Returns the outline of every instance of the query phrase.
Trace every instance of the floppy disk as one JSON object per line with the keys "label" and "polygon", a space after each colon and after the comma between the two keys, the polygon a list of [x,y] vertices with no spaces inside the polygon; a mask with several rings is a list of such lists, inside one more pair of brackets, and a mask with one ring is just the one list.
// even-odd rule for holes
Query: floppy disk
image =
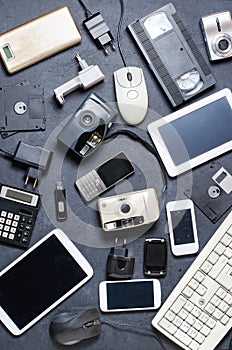
{"label": "floppy disk", "polygon": [[129,30],[144,56],[148,64],[173,106],[176,107],[206,89],[214,85],[216,81],[204,59],[193,40],[180,19],[172,3],[170,3],[165,6],[136,21],[128,26]]}
{"label": "floppy disk", "polygon": [[218,162],[211,162],[200,168],[193,171],[193,182],[192,193],[190,188],[184,192],[186,196],[192,199],[196,206],[214,223],[232,206],[232,169],[226,169]]}
{"label": "floppy disk", "polygon": [[31,85],[26,81],[14,86],[0,87],[0,131],[4,138],[5,137],[9,136],[19,131],[36,131],[45,130],[46,126],[45,109],[44,88],[40,86],[36,85]]}

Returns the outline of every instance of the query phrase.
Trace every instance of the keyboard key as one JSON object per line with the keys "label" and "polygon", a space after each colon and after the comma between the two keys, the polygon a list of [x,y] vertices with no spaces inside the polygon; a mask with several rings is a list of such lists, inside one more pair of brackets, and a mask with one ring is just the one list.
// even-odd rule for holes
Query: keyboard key
{"label": "keyboard key", "polygon": [[197,271],[197,272],[194,277],[197,281],[201,283],[204,279],[206,277],[204,275],[201,271]]}
{"label": "keyboard key", "polygon": [[6,225],[9,225],[10,226],[12,222],[11,220],[7,219],[6,221]]}
{"label": "keyboard key", "polygon": [[0,224],[0,230],[2,230],[4,226],[3,224]]}
{"label": "keyboard key", "polygon": [[195,278],[191,279],[188,285],[188,286],[194,290],[199,286],[199,282],[195,279],[193,279]]}
{"label": "keyboard key", "polygon": [[205,324],[209,319],[209,316],[205,313],[203,311],[199,317],[199,320]]}
{"label": "keyboard key", "polygon": [[219,288],[216,293],[216,295],[220,297],[222,299],[224,299],[225,298],[227,294],[225,290],[223,288]]}
{"label": "keyboard key", "polygon": [[[214,265],[217,261],[219,259],[219,255],[217,254],[213,251],[208,257],[207,260]],[[232,240],[232,237],[231,238]]]}
{"label": "keyboard key", "polygon": [[227,292],[226,298],[225,296],[224,300],[229,306],[232,305],[232,295],[228,293]]}
{"label": "keyboard key", "polygon": [[15,234],[10,233],[8,238],[11,240],[13,240],[15,236],[13,235]]}
{"label": "keyboard key", "polygon": [[232,317],[232,307],[231,307],[227,310],[226,314],[230,317]]}
{"label": "keyboard key", "polygon": [[8,213],[7,218],[12,219],[13,217],[13,213]]}
{"label": "keyboard key", "polygon": [[2,237],[7,238],[8,236],[8,232],[3,231],[5,232],[2,233]]}
{"label": "keyboard key", "polygon": [[213,319],[210,317],[209,317],[208,321],[206,323],[207,326],[212,329],[215,327],[217,322]]}
{"label": "keyboard key", "polygon": [[174,320],[175,316],[175,315],[172,311],[168,311],[165,315],[165,318],[171,322]]}
{"label": "keyboard key", "polygon": [[205,311],[209,313],[210,314],[212,314],[215,310],[216,308],[213,304],[209,303],[208,303],[205,308]]}
{"label": "keyboard key", "polygon": [[180,311],[178,315],[180,317],[184,320],[188,317],[188,312],[183,309],[181,310]]}
{"label": "keyboard key", "polygon": [[189,346],[190,349],[193,350],[198,350],[199,348],[199,343],[198,343],[194,340],[193,339]]}
{"label": "keyboard key", "polygon": [[203,335],[207,337],[210,333],[211,330],[208,326],[204,325],[203,325],[202,329],[200,331]]}
{"label": "keyboard key", "polygon": [[218,255],[222,255],[224,251],[226,248],[222,243],[218,243],[216,247],[215,246],[214,250]]}
{"label": "keyboard key", "polygon": [[183,319],[182,319],[178,316],[176,316],[172,323],[177,327],[179,328],[182,323],[183,323]]}
{"label": "keyboard key", "polygon": [[225,246],[229,246],[232,241],[232,236],[226,233],[221,240],[221,241]]}
{"label": "keyboard key", "polygon": [[196,293],[197,293],[201,296],[202,296],[207,292],[207,288],[205,286],[201,285],[198,285],[200,286],[196,289]]}
{"label": "keyboard key", "polygon": [[185,345],[188,346],[191,342],[192,341],[191,337],[190,337],[185,333],[179,329],[178,329],[174,335],[177,339]]}
{"label": "keyboard key", "polygon": [[229,247],[227,247],[223,254],[229,259],[232,257],[232,249]]}
{"label": "keyboard key", "polygon": [[5,222],[5,218],[0,218],[0,223],[4,224]]}
{"label": "keyboard key", "polygon": [[232,288],[232,266],[226,265],[218,276],[216,280],[216,281],[222,285],[224,287],[229,290],[231,290]]}
{"label": "keyboard key", "polygon": [[5,211],[1,211],[1,215],[2,217],[6,217],[7,216],[7,212]]}
{"label": "keyboard key", "polygon": [[7,232],[9,232],[10,228],[10,226],[4,226],[4,230]]}
{"label": "keyboard key", "polygon": [[198,333],[195,339],[199,344],[202,344],[204,342],[205,338],[205,336],[203,334],[199,333]]}
{"label": "keyboard key", "polygon": [[214,295],[212,299],[210,301],[213,305],[217,307],[220,303],[221,301],[221,300],[218,296]]}
{"label": "keyboard key", "polygon": [[195,338],[198,333],[198,332],[195,328],[191,327],[188,332],[187,334],[192,338]]}
{"label": "keyboard key", "polygon": [[213,266],[210,262],[206,261],[202,264],[201,269],[202,271],[207,274],[209,273]]}
{"label": "keyboard key", "polygon": [[185,309],[189,312],[191,312],[194,307],[194,304],[189,301],[188,300],[184,306]]}
{"label": "keyboard key", "polygon": [[214,279],[216,279],[216,278],[219,274],[223,268],[225,266],[226,266],[228,259],[224,256],[220,256],[220,257],[209,273],[209,276]]}
{"label": "keyboard key", "polygon": [[190,325],[186,322],[185,321],[181,324],[180,328],[183,332],[187,333],[190,328]]}
{"label": "keyboard key", "polygon": [[14,234],[16,232],[16,228],[12,227],[11,226],[10,232]]}
{"label": "keyboard key", "polygon": [[192,315],[190,313],[186,319],[186,322],[191,325],[193,325],[193,324],[196,320],[196,318]]}
{"label": "keyboard key", "polygon": [[218,306],[218,309],[222,311],[224,314],[226,312],[229,307],[229,305],[225,302],[222,300]]}
{"label": "keyboard key", "polygon": [[220,320],[223,325],[225,325],[229,322],[230,318],[226,315],[224,315],[221,320]]}
{"label": "keyboard key", "polygon": [[13,227],[17,227],[18,226],[18,222],[17,221],[13,221],[12,224]]}
{"label": "keyboard key", "polygon": [[15,221],[19,221],[20,217],[19,215],[15,215],[14,218]]}
{"label": "keyboard key", "polygon": [[159,322],[159,325],[171,334],[173,335],[177,330],[177,327],[170,322],[164,318]]}
{"label": "keyboard key", "polygon": [[182,296],[180,295],[173,304],[170,309],[172,311],[177,314],[179,313],[179,312],[185,304],[186,303],[186,299]]}
{"label": "keyboard key", "polygon": [[212,315],[215,319],[220,320],[222,318],[223,314],[223,312],[222,312],[218,309],[216,309],[213,313]]}
{"label": "keyboard key", "polygon": [[200,321],[198,320],[197,319],[193,325],[194,328],[199,331],[199,329],[200,331],[203,326],[203,323]]}
{"label": "keyboard key", "polygon": [[192,293],[193,295],[193,290],[189,287],[187,286],[182,292],[187,298],[191,297]]}
{"label": "keyboard key", "polygon": [[198,307],[194,307],[192,311],[191,310],[191,314],[198,318],[200,316],[201,312],[201,311]]}

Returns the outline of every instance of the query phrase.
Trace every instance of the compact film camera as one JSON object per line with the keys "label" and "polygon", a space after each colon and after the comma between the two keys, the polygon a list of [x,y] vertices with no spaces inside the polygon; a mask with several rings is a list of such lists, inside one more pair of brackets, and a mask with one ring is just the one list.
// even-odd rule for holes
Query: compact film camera
{"label": "compact film camera", "polygon": [[160,213],[159,209],[159,205],[157,197],[156,192],[153,188],[143,190],[99,199],[98,202],[98,206],[102,227],[106,231],[112,231],[120,229],[125,229],[143,225],[149,224],[158,220]]}

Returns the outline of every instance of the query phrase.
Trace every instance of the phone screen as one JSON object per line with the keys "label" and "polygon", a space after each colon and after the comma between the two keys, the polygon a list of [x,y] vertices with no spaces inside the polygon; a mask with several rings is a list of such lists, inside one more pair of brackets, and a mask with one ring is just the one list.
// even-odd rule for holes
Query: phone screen
{"label": "phone screen", "polygon": [[130,162],[126,157],[124,153],[120,153],[115,157],[109,160],[98,168],[97,171],[98,174],[104,183],[107,188],[118,182],[121,179],[125,177],[134,172],[134,168]]}
{"label": "phone screen", "polygon": [[193,229],[192,220],[191,209],[186,209],[182,210],[170,211],[171,218],[172,222],[174,241],[174,244],[177,245],[190,244],[195,242],[194,237],[194,233]]}
{"label": "phone screen", "polygon": [[108,282],[106,286],[107,290],[107,302],[108,310],[121,309],[145,308],[154,307],[154,299],[153,280],[149,281],[131,282],[126,282],[112,283]]}
{"label": "phone screen", "polygon": [[149,271],[149,274],[158,274],[162,272],[166,272],[166,271],[167,249],[165,240],[157,240],[159,239],[152,241],[145,241],[144,246],[144,271],[145,273]]}

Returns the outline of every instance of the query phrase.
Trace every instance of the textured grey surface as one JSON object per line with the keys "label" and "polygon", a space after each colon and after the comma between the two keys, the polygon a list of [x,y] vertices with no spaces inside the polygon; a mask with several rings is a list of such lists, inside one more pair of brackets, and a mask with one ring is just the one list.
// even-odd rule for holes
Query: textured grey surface
{"label": "textured grey surface", "polygon": [[[49,337],[49,324],[54,315],[61,311],[79,307],[98,306],[98,283],[105,279],[105,268],[109,247],[114,239],[114,235],[101,237],[102,232],[99,228],[99,221],[96,209],[96,202],[88,206],[83,203],[74,187],[74,182],[79,171],[82,172],[119,151],[121,147],[128,151],[136,167],[136,174],[123,184],[116,188],[117,193],[133,189],[137,190],[149,185],[160,191],[162,183],[157,162],[143,148],[124,138],[119,142],[106,143],[89,161],[80,165],[71,157],[65,157],[57,147],[55,135],[57,130],[62,127],[66,117],[71,116],[89,92],[77,91],[67,96],[65,105],[60,109],[53,96],[53,89],[75,76],[78,70],[74,57],[76,49],[91,64],[98,64],[106,76],[105,81],[92,89],[107,100],[115,102],[112,73],[123,66],[118,50],[111,52],[108,57],[95,47],[82,25],[84,13],[78,1],[46,0],[33,1],[29,0],[0,0],[0,33],[6,31],[31,19],[64,5],[68,5],[83,35],[83,42],[76,48],[74,47],[11,76],[7,74],[2,65],[0,67],[0,86],[14,85],[26,79],[35,84],[41,83],[45,87],[47,127],[45,132],[20,134],[4,140],[0,139],[0,146],[13,151],[18,141],[22,139],[32,144],[54,146],[57,162],[54,166],[60,169],[59,174],[53,169],[41,183],[39,190],[45,197],[42,207],[39,212],[33,235],[31,245],[37,241],[56,226],[63,228],[76,243],[93,267],[95,273],[92,280],[40,321],[28,331],[18,338],[11,335],[4,327],[0,327],[0,350],[37,350],[62,349],[63,347],[54,344]],[[149,138],[145,130],[148,122],[171,112],[171,106],[152,76],[137,48],[125,29],[126,25],[166,4],[165,0],[125,0],[125,15],[122,30],[122,47],[129,65],[143,67],[148,90],[150,111],[148,117],[136,131],[149,142]],[[123,350],[130,348],[137,350],[148,349],[160,349],[154,338],[128,331],[115,329],[103,324],[101,337],[70,347],[70,349]],[[187,28],[190,32],[203,55],[207,59],[204,45],[198,22],[201,16],[224,10],[232,10],[232,2],[227,0],[194,0],[190,1],[173,0],[174,5]],[[128,244],[129,252],[136,257],[134,278],[143,278],[142,266],[143,260],[143,240],[148,237],[164,237],[168,239],[164,206],[162,201],[160,220],[144,234]],[[166,277],[161,280],[162,292],[162,301],[164,301],[195,258],[193,257],[174,258],[168,248],[168,271]],[[67,222],[62,226],[55,221],[53,195],[56,178],[60,174],[66,186],[69,209],[72,214]],[[101,11],[115,37],[120,13],[120,3],[115,0],[102,0],[96,1],[84,0],[93,12]],[[132,313],[101,315],[103,319],[149,328],[155,312],[134,312]],[[232,88],[231,66],[232,60],[210,65],[218,83],[213,89],[202,94],[204,97],[225,87]],[[17,186],[23,186],[23,170],[13,166],[8,159],[1,156],[0,181]],[[215,224],[211,223],[208,218],[196,208],[200,248],[201,250],[225,216]],[[192,176],[182,176],[177,179],[169,179],[165,202],[183,197],[184,189],[194,177],[194,172]],[[21,250],[0,245],[0,270],[6,266],[21,254]],[[167,350],[177,350],[179,347],[159,334]],[[231,334],[228,334],[216,349],[228,349]],[[231,153],[220,157],[220,163],[226,167],[231,161]],[[116,193],[113,188],[107,195]],[[46,197],[47,189],[52,195]],[[200,99],[199,95],[194,101]]]}

